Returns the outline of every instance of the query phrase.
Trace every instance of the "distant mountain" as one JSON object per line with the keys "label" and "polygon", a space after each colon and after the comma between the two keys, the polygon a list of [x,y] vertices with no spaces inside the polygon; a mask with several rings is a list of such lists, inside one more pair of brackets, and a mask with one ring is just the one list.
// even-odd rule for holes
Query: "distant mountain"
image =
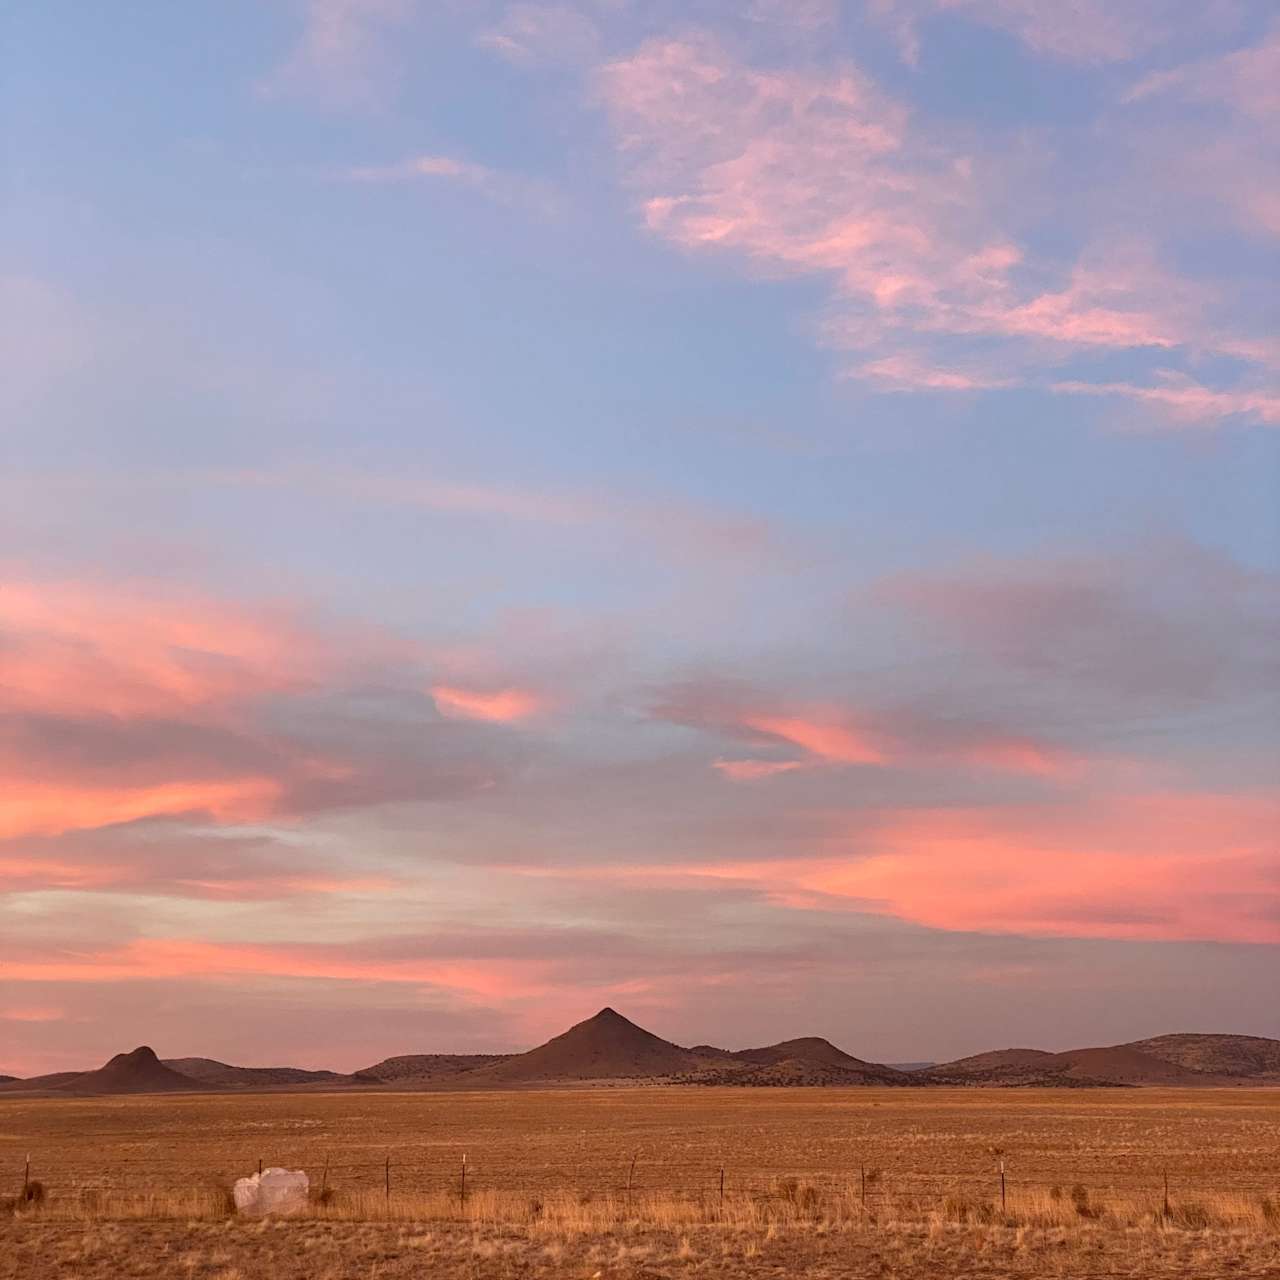
{"label": "distant mountain", "polygon": [[351,1080],[356,1083],[426,1086],[446,1081],[455,1081],[466,1073],[501,1064],[516,1055],[482,1055],[419,1054],[392,1057],[353,1073]]}
{"label": "distant mountain", "polygon": [[162,1065],[199,1084],[226,1087],[248,1088],[299,1085],[350,1084],[352,1076],[325,1070],[311,1070],[289,1067],[237,1067],[214,1060],[199,1057],[162,1060]]}
{"label": "distant mountain", "polygon": [[470,1078],[478,1088],[501,1084],[668,1077],[695,1070],[706,1064],[696,1053],[668,1042],[636,1025],[611,1008],[607,1008],[536,1048],[474,1073]]}
{"label": "distant mountain", "polygon": [[1076,1087],[1143,1086],[1192,1087],[1280,1083],[1280,1041],[1241,1036],[1180,1034],[1106,1047],[1087,1048],[1054,1053],[1032,1049],[1009,1049],[985,1053],[939,1065],[912,1075],[919,1083],[1001,1087]]}
{"label": "distant mountain", "polygon": [[61,1092],[80,1094],[132,1094],[185,1091],[202,1091],[215,1087],[179,1073],[162,1064],[150,1047],[142,1046],[130,1052],[116,1055],[99,1069],[75,1075],[64,1083],[52,1087]]}
{"label": "distant mountain", "polygon": [[727,1050],[703,1043],[686,1049],[651,1033],[608,1007],[538,1047],[521,1054],[414,1054],[391,1057],[351,1074],[289,1067],[240,1067],[207,1058],[189,1057],[162,1061],[146,1046],[116,1056],[96,1071],[55,1073],[24,1079],[0,1075],[0,1094],[32,1093],[85,1095],[265,1089],[318,1090],[336,1089],[483,1090],[630,1081],[639,1083],[753,1087],[955,1086],[1080,1088],[1154,1086],[1179,1087],[1280,1085],[1280,1041],[1256,1036],[1178,1033],[1117,1045],[1053,1052],[1030,1048],[1001,1049],[940,1064],[878,1064],[856,1058],[821,1037],[801,1037],[758,1048]]}
{"label": "distant mountain", "polygon": [[[692,1075],[680,1077],[682,1082],[710,1085],[765,1086],[899,1085],[909,1083],[905,1074],[891,1067],[867,1062],[849,1055],[827,1040],[815,1036],[789,1040],[765,1047],[735,1051],[711,1050],[712,1060]],[[690,1052],[706,1052],[706,1046]]]}
{"label": "distant mountain", "polygon": [[1230,1034],[1208,1034],[1180,1033],[1159,1036],[1133,1042],[1128,1047],[1192,1071],[1234,1079],[1280,1082],[1280,1041],[1260,1037]]}
{"label": "distant mountain", "polygon": [[55,1090],[84,1074],[83,1072],[67,1071],[26,1078],[13,1078],[0,1084],[0,1092],[41,1092]]}

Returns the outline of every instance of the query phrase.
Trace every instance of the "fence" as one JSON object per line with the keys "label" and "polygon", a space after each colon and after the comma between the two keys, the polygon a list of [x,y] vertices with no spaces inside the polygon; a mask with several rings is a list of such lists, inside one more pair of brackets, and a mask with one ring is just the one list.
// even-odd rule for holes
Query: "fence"
{"label": "fence", "polygon": [[[989,1166],[941,1177],[908,1168],[884,1169],[863,1164],[841,1171],[806,1172],[790,1166],[754,1163],[740,1170],[715,1162],[647,1158],[639,1150],[602,1177],[598,1167],[589,1174],[557,1165],[498,1166],[464,1153],[388,1154],[380,1160],[343,1160],[311,1153],[269,1152],[226,1167],[192,1168],[191,1163],[138,1157],[113,1159],[108,1167],[61,1162],[56,1153],[32,1153],[13,1174],[11,1196],[0,1177],[0,1202],[16,1208],[41,1202],[64,1209],[104,1210],[124,1198],[155,1204],[187,1194],[218,1197],[237,1178],[266,1167],[279,1166],[307,1171],[317,1207],[344,1202],[372,1216],[410,1211],[432,1199],[433,1216],[469,1217],[478,1204],[489,1214],[527,1214],[550,1199],[641,1215],[674,1205],[712,1222],[730,1207],[788,1207],[800,1216],[839,1212],[875,1217],[889,1213],[922,1215],[960,1204],[1008,1212],[1031,1201],[1064,1200],[1080,1217],[1097,1217],[1109,1202],[1137,1205],[1168,1220],[1176,1211],[1167,1170],[1157,1169],[1122,1186],[1048,1183],[1014,1178],[1003,1159]],[[1217,1192],[1198,1185],[1184,1192],[1198,1199],[1233,1197],[1254,1202],[1263,1220],[1280,1226],[1280,1199],[1247,1184]]]}

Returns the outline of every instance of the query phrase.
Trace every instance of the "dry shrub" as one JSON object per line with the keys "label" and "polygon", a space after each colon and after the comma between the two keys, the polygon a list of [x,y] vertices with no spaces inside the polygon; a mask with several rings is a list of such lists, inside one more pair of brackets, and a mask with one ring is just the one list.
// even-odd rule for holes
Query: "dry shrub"
{"label": "dry shrub", "polygon": [[961,1224],[971,1223],[980,1224],[990,1224],[996,1219],[997,1213],[994,1205],[990,1202],[964,1194],[955,1194],[945,1197],[942,1208],[942,1215],[946,1221]]}
{"label": "dry shrub", "polygon": [[1091,1203],[1089,1190],[1083,1183],[1076,1183],[1071,1190],[1070,1197],[1077,1216],[1083,1219],[1092,1220],[1098,1219],[1103,1212],[1102,1208]]}
{"label": "dry shrub", "polygon": [[1199,1202],[1184,1202],[1171,1207],[1167,1220],[1173,1225],[1184,1230],[1199,1231],[1206,1230],[1217,1224],[1217,1217],[1206,1204]]}
{"label": "dry shrub", "polygon": [[778,1181],[775,1190],[776,1196],[791,1212],[798,1219],[816,1219],[821,1213],[821,1197],[819,1191],[812,1183],[793,1178],[785,1178]]}

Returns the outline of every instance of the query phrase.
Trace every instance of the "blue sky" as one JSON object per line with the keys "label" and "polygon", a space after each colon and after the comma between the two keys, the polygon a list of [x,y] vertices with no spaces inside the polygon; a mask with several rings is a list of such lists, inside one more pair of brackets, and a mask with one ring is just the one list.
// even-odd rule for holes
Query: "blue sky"
{"label": "blue sky", "polygon": [[303,1062],[355,1066],[388,1052],[527,1044],[607,1002],[676,1038],[726,1042],[820,1032],[867,1058],[938,1058],[1017,1041],[1055,1047],[1202,1026],[1280,1035],[1267,990],[1277,935],[1276,642],[1280,635],[1276,111],[1280,37],[1268,4],[1079,0],[702,0],[689,4],[268,0],[104,11],[19,3],[5,18],[4,334],[0,762],[0,1070],[74,1066],[135,1040],[247,1061],[277,1046]]}

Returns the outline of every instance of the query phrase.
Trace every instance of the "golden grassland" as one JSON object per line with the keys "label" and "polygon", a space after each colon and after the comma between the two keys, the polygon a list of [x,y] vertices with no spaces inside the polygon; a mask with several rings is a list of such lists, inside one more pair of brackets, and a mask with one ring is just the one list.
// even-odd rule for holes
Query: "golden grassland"
{"label": "golden grassland", "polygon": [[[174,1275],[192,1278],[464,1276],[854,1275],[1280,1276],[1280,1090],[773,1090],[617,1088],[478,1094],[294,1093],[0,1101],[0,1200],[20,1194],[26,1154],[45,1197],[0,1217],[0,1277]],[[228,1215],[227,1187],[259,1161],[308,1170],[314,1194],[307,1211],[291,1219],[243,1220]],[[1007,1169],[1003,1206],[998,1167]]]}

